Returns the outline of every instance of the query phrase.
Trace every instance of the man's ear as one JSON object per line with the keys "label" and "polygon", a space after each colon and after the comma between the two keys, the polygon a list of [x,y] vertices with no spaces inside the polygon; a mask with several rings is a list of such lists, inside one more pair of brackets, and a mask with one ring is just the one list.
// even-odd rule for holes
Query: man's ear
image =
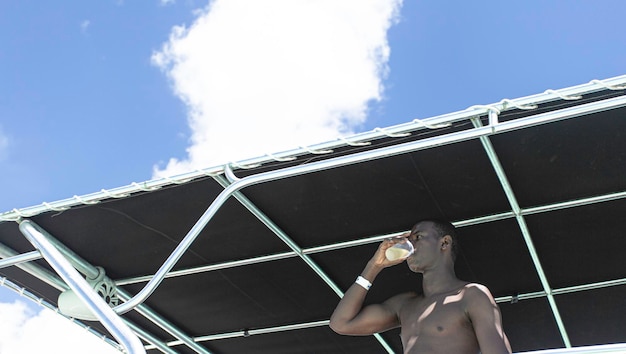
{"label": "man's ear", "polygon": [[453,240],[452,242],[452,238],[450,235],[446,235],[441,238],[441,250],[446,249],[451,247]]}

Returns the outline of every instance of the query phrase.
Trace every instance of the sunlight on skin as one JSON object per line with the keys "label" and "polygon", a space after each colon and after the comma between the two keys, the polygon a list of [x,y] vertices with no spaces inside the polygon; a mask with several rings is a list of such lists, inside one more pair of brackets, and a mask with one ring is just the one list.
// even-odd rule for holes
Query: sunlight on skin
{"label": "sunlight on skin", "polygon": [[[437,304],[437,302],[433,302],[432,304],[427,307],[417,321],[411,325],[412,329],[412,331],[416,332],[418,332],[413,329],[416,327],[433,312]],[[410,338],[407,343],[407,350],[411,351],[410,350],[415,344],[419,337],[418,335]]]}
{"label": "sunlight on skin", "polygon": [[462,290],[459,294],[451,295],[446,297],[443,301],[443,305],[445,305],[456,302],[461,301],[464,295],[465,290]]}
{"label": "sunlight on skin", "polygon": [[435,308],[435,307],[437,304],[437,302],[435,302],[428,306],[428,307],[418,319],[418,323],[422,321],[432,313]]}

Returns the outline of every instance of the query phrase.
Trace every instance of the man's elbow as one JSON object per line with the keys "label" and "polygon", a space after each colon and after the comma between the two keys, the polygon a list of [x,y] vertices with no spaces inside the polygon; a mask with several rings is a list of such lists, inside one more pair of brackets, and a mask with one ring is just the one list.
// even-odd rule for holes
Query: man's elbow
{"label": "man's elbow", "polygon": [[349,321],[336,321],[330,320],[329,326],[332,330],[338,334],[343,335],[358,336],[362,336],[371,335],[378,332],[374,331],[370,328],[359,326]]}
{"label": "man's elbow", "polygon": [[351,335],[355,334],[350,330],[349,324],[345,321],[341,321],[335,320],[331,318],[330,323],[329,321],[329,326],[332,330],[338,334],[343,335]]}
{"label": "man's elbow", "polygon": [[329,323],[329,327],[335,332],[338,334],[342,334],[343,335],[347,334],[345,331],[345,325],[342,324],[335,320],[331,319]]}

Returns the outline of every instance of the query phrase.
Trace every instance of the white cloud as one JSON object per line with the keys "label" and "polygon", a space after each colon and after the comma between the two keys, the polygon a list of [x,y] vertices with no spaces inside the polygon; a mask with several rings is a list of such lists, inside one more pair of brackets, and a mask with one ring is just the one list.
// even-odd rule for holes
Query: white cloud
{"label": "white cloud", "polygon": [[85,354],[85,348],[89,348],[89,353],[106,354],[119,354],[120,352],[94,335],[85,333],[86,330],[55,313],[45,308],[38,313],[33,313],[26,304],[20,301],[16,301],[12,303],[0,303],[0,354],[46,353]]}
{"label": "white cloud", "polygon": [[154,166],[155,177],[174,174],[335,139],[340,135],[353,133],[366,120],[368,104],[383,98],[383,84],[390,51],[387,40],[387,30],[396,21],[402,0],[276,0],[266,1],[244,0],[215,0],[201,12],[190,27],[173,27],[169,40],[152,58],[153,62],[165,72],[171,81],[175,93],[188,107],[188,123],[191,129],[190,145],[185,159],[171,159],[165,168]]}

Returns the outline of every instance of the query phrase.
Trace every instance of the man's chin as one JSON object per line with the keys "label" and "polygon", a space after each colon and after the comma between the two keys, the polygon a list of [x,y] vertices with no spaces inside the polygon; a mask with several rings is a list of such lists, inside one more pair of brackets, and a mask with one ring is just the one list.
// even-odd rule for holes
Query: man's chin
{"label": "man's chin", "polygon": [[422,273],[422,269],[416,264],[415,263],[407,262],[407,264],[409,268],[412,272],[418,273]]}

